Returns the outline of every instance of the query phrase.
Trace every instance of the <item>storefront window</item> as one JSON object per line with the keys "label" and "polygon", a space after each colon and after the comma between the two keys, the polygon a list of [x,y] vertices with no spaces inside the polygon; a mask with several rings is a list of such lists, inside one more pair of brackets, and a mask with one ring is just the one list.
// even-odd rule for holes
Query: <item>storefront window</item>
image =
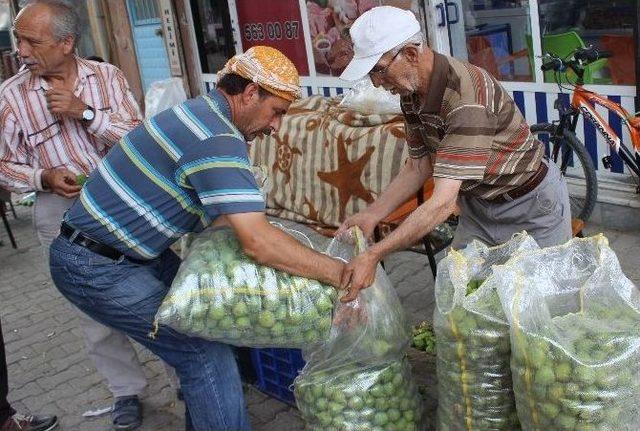
{"label": "storefront window", "polygon": [[216,73],[225,66],[226,61],[234,55],[235,51],[233,44],[228,5],[226,0],[197,0],[191,2],[192,12],[194,23],[194,28],[198,44],[203,73]]}
{"label": "storefront window", "polygon": [[533,81],[535,75],[533,71],[533,53],[528,0],[449,0],[448,5],[450,38],[453,56],[483,68],[502,81]]}
{"label": "storefront window", "polygon": [[[591,45],[610,52],[613,57],[600,60],[590,65],[585,74],[585,83],[597,84],[635,85],[635,44],[633,33],[636,17],[636,0],[539,0],[539,10],[543,52],[551,52],[564,57],[577,47]],[[545,82],[553,82],[553,73],[545,73]]]}

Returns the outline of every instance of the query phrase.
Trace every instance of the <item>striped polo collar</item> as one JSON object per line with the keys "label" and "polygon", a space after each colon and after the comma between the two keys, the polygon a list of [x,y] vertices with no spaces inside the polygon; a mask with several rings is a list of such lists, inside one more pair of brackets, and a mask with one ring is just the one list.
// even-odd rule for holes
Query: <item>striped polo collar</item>
{"label": "striped polo collar", "polygon": [[222,114],[230,121],[232,121],[232,117],[231,108],[229,102],[225,96],[223,95],[221,91],[215,88],[209,92],[208,95],[215,103],[219,109]]}
{"label": "striped polo collar", "polygon": [[444,94],[447,84],[448,77],[449,63],[444,55],[434,52],[434,63],[426,99],[421,112],[435,113],[439,113],[441,110]]}

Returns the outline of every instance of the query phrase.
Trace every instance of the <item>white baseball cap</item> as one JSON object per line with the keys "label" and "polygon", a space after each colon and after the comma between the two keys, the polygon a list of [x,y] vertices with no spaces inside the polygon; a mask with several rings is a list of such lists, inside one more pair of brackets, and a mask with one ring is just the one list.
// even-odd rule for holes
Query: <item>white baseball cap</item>
{"label": "white baseball cap", "polygon": [[350,33],[354,48],[354,56],[339,78],[349,81],[359,80],[367,75],[384,54],[421,31],[419,22],[411,11],[390,6],[381,6],[370,9],[359,17],[350,28]]}

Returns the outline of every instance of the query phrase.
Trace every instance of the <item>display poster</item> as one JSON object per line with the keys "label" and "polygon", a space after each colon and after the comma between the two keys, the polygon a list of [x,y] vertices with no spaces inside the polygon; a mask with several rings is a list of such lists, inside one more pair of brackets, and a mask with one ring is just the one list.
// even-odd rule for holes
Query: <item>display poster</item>
{"label": "display poster", "polygon": [[353,55],[348,30],[350,26],[361,14],[374,7],[384,5],[388,5],[417,11],[417,2],[410,0],[308,0],[306,4],[316,72],[319,75],[339,76],[349,62]]}
{"label": "display poster", "polygon": [[295,65],[301,76],[308,76],[309,72],[300,9],[298,0],[262,0],[258,3],[254,0],[235,0],[242,43],[242,50],[245,51],[249,48],[256,45],[264,45],[273,47],[284,53]]}

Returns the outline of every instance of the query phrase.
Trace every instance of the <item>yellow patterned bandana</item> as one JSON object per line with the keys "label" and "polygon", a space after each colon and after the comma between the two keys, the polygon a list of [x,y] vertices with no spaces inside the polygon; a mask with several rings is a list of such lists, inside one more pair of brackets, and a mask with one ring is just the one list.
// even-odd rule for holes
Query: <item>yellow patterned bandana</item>
{"label": "yellow patterned bandana", "polygon": [[293,101],[301,97],[301,92],[298,72],[293,64],[285,55],[275,48],[264,46],[253,46],[244,53],[236,55],[229,60],[224,67],[218,74],[218,78],[230,73],[239,75],[256,83],[265,90],[288,101]]}

